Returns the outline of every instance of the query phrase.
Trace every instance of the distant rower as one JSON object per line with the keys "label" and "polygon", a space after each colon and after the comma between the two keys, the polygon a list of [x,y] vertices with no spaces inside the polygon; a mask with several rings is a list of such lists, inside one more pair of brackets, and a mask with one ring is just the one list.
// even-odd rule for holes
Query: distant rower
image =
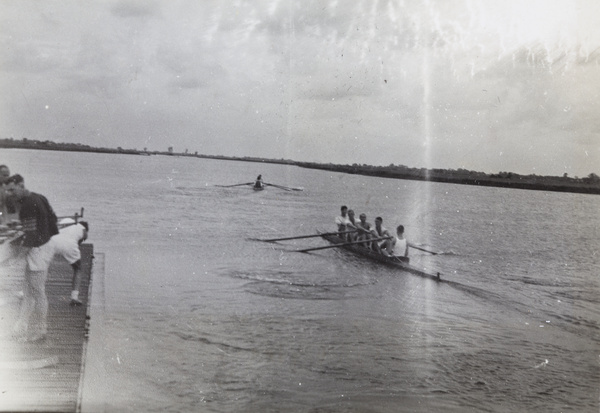
{"label": "distant rower", "polygon": [[254,186],[254,188],[263,188],[264,186],[263,180],[262,179],[262,175],[258,175],[258,177],[256,179]]}

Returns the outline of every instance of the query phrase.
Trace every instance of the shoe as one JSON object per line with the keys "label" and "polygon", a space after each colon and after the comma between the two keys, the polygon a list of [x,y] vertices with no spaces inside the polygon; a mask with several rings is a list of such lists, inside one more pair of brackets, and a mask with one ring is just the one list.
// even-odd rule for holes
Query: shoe
{"label": "shoe", "polygon": [[76,299],[71,299],[70,304],[70,306],[74,307],[75,306],[82,306],[83,303],[80,300]]}

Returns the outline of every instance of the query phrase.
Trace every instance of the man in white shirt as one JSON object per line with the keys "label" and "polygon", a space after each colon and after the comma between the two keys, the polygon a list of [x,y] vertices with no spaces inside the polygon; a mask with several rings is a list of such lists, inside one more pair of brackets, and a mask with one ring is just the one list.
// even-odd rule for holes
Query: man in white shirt
{"label": "man in white shirt", "polygon": [[342,206],[341,207],[341,215],[336,217],[335,220],[335,224],[337,225],[338,229],[339,232],[346,231],[346,227],[350,222],[349,218],[347,214],[348,209],[346,205]]}
{"label": "man in white shirt", "polygon": [[69,263],[73,269],[73,274],[70,306],[79,306],[83,304],[79,299],[79,290],[81,282],[80,270],[81,262],[81,255],[79,245],[88,238],[89,224],[85,221],[76,222],[70,218],[65,218],[58,223],[61,228],[58,234],[53,236],[52,239],[56,254],[62,255]]}
{"label": "man in white shirt", "polygon": [[[343,232],[351,230],[355,230],[356,228],[352,223],[348,215],[348,209],[345,205],[341,207],[341,215],[335,218],[335,222],[338,228],[338,232]],[[342,234],[341,237],[350,240],[347,234]]]}
{"label": "man in white shirt", "polygon": [[408,257],[409,242],[404,238],[404,225],[398,225],[396,232],[396,236],[388,241],[389,241],[385,246],[385,248],[382,248],[385,252],[391,256],[400,257]]}

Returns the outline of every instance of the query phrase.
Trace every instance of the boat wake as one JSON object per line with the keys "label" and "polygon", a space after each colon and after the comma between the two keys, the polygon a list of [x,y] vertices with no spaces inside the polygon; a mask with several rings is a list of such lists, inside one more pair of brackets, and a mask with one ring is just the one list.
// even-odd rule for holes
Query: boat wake
{"label": "boat wake", "polygon": [[235,278],[258,282],[293,286],[298,287],[339,287],[350,288],[373,284],[376,281],[363,279],[352,282],[351,280],[346,279],[342,282],[324,278],[315,278],[315,274],[304,273],[296,271],[295,272],[287,271],[271,271],[267,272],[263,271],[258,272],[240,271],[232,271],[227,274]]}
{"label": "boat wake", "polygon": [[285,271],[263,272],[265,271],[257,272],[233,271],[228,274],[232,277],[252,281],[256,281],[277,284],[281,284],[301,286],[315,286],[311,283],[301,282],[292,280],[296,273]]}
{"label": "boat wake", "polygon": [[359,299],[362,297],[357,288],[351,288],[351,286],[337,285],[306,285],[284,284],[273,284],[256,282],[247,285],[246,290],[250,293],[263,296],[281,299],[323,300],[336,300]]}
{"label": "boat wake", "polygon": [[331,279],[313,274],[298,272],[278,271],[264,272],[232,271],[227,275],[250,282],[243,287],[250,293],[269,297],[293,299],[324,300],[335,300],[352,298],[359,296],[360,287],[373,284],[375,280],[362,277],[356,278]]}

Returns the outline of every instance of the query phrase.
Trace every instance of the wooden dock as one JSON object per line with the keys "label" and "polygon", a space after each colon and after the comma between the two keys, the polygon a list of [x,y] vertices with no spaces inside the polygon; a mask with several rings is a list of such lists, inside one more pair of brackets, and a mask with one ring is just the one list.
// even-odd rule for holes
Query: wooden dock
{"label": "wooden dock", "polygon": [[94,255],[92,244],[85,243],[81,245],[82,263],[81,269],[82,281],[79,296],[84,305],[76,307],[70,306],[72,267],[61,257],[56,256],[50,267],[46,289],[49,303],[48,324],[48,334],[46,339],[35,343],[24,343],[16,341],[10,334],[17,316],[21,299],[19,295],[23,281],[22,268],[5,266],[0,272],[0,412],[21,412],[25,411],[48,412],[81,412],[83,373],[85,363],[90,319],[89,314],[89,297]]}

